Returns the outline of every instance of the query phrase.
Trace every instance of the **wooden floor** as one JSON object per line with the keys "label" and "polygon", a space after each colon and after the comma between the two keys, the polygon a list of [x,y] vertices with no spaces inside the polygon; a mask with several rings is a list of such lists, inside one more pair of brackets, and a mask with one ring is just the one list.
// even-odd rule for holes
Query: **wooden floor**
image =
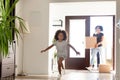
{"label": "wooden floor", "polygon": [[55,74],[54,74],[51,76],[42,76],[38,75],[34,76],[29,76],[17,77],[16,80],[115,80],[114,77],[115,76],[111,73],[99,73],[95,71],[91,72],[87,71],[71,70],[67,70],[65,74],[63,75],[61,76],[63,77],[59,77]]}

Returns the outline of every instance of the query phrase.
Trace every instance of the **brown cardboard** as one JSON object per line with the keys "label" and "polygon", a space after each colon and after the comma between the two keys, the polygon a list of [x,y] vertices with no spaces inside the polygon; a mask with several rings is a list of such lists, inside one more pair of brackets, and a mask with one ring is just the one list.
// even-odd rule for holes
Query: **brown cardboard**
{"label": "brown cardboard", "polygon": [[107,64],[100,64],[99,67],[99,73],[110,73],[111,69],[111,66]]}
{"label": "brown cardboard", "polygon": [[86,37],[86,49],[95,48],[95,46],[97,42],[96,37]]}

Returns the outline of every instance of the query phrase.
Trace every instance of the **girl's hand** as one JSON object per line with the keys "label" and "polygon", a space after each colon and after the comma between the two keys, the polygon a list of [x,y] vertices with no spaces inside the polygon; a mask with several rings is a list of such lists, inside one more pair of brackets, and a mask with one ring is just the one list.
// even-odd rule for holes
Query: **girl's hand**
{"label": "girl's hand", "polygon": [[42,50],[41,53],[45,52],[45,50]]}
{"label": "girl's hand", "polygon": [[77,55],[80,55],[80,52],[76,52]]}

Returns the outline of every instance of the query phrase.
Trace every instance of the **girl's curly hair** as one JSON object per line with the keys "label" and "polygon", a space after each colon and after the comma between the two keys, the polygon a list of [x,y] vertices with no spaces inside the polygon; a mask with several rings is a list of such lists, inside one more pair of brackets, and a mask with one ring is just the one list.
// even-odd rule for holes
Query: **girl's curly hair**
{"label": "girl's curly hair", "polygon": [[55,34],[54,38],[57,42],[59,33],[62,33],[64,37],[63,40],[67,40],[67,35],[66,31],[62,30],[57,30]]}

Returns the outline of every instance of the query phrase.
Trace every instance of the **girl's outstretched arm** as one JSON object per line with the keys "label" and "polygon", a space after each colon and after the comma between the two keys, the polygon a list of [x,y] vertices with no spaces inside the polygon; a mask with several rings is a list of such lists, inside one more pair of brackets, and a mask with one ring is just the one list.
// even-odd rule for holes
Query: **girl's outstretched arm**
{"label": "girl's outstretched arm", "polygon": [[46,49],[41,51],[41,53],[45,52],[50,49],[55,45],[53,44],[47,48]]}
{"label": "girl's outstretched arm", "polygon": [[76,54],[80,55],[80,53],[70,44],[67,45],[72,48],[76,53]]}

